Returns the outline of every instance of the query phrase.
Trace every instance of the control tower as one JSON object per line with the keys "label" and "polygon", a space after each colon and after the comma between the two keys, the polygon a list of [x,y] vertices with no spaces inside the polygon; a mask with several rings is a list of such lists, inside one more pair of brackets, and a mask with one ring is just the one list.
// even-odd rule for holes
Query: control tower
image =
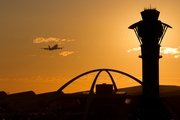
{"label": "control tower", "polygon": [[[162,22],[159,20],[158,19],[160,12],[155,9],[145,9],[145,10],[141,12],[142,20],[136,23],[132,24],[129,28],[130,29],[134,29],[136,35],[139,41],[141,49],[141,55],[138,57],[142,58],[142,69],[143,89],[143,95],[147,96],[158,96],[159,98],[159,58],[163,57],[161,56],[160,55],[160,46],[163,38],[168,27],[169,28],[173,28],[167,24]],[[147,87],[154,91],[153,92],[153,93],[146,89],[148,88]],[[155,91],[156,94],[154,94]]]}

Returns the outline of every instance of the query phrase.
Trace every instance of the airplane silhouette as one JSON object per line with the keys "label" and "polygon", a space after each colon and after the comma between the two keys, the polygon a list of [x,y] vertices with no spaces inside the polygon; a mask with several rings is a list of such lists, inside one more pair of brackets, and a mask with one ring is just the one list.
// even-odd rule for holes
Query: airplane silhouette
{"label": "airplane silhouette", "polygon": [[47,46],[50,48],[41,48],[39,49],[49,50],[53,50],[62,49],[64,47],[59,47],[58,49],[58,44],[54,45],[53,47]]}

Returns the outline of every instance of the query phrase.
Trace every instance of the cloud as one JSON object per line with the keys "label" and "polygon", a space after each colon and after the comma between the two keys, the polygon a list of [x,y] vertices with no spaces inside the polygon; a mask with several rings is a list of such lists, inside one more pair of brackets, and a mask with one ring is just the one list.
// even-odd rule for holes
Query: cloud
{"label": "cloud", "polygon": [[175,56],[173,57],[176,58],[180,57],[180,48],[179,50],[180,47],[176,48],[166,47],[161,47],[160,49],[160,53],[166,54],[170,54]]}
{"label": "cloud", "polygon": [[178,55],[180,52],[179,48],[175,48],[167,47],[161,47],[160,52],[166,54],[173,54],[171,55],[175,54],[173,55]]}
{"label": "cloud", "polygon": [[134,51],[141,50],[141,47],[136,48],[130,49],[129,48],[128,52]]}
{"label": "cloud", "polygon": [[74,39],[70,40],[58,38],[51,37],[47,38],[42,37],[38,37],[34,39],[33,42],[34,43],[44,43],[53,42],[51,41],[56,42],[60,44],[64,44],[62,43],[64,42],[68,41],[66,42],[76,41]]}
{"label": "cloud", "polygon": [[[163,54],[169,54],[174,55],[174,58],[176,58],[180,57],[180,47],[176,48],[166,47],[160,47],[160,53]],[[136,51],[141,50],[141,47],[136,48],[130,49],[126,52]]]}
{"label": "cloud", "polygon": [[174,58],[176,58],[180,57],[180,55],[175,55]]}
{"label": "cloud", "polygon": [[46,43],[52,41],[54,41],[57,42],[61,40],[58,38],[48,37],[50,38],[37,37],[39,38],[35,38],[33,41],[33,43]]}
{"label": "cloud", "polygon": [[59,53],[59,55],[66,56],[74,53],[74,51],[69,52],[71,51],[62,51],[64,52]]}

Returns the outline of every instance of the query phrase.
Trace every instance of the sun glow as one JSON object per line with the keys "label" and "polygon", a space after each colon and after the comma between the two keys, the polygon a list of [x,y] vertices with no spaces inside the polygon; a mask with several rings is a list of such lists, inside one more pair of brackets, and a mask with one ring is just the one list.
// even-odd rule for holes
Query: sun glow
{"label": "sun glow", "polygon": [[[169,54],[174,55],[174,58],[176,58],[180,57],[180,47],[176,48],[166,47],[160,47],[160,53],[163,54]],[[138,48],[133,48],[128,50],[127,52],[136,51],[140,50],[142,48],[140,47],[136,47]]]}

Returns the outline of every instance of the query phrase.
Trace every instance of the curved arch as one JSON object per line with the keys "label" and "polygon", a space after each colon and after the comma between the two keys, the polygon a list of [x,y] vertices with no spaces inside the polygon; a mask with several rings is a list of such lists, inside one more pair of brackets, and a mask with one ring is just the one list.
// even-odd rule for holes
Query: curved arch
{"label": "curved arch", "polygon": [[62,90],[74,81],[79,78],[87,74],[99,71],[105,71],[109,74],[108,70],[109,71],[116,72],[122,74],[131,78],[137,82],[142,85],[143,84],[140,80],[129,74],[118,70],[110,69],[97,69],[93,70],[83,73],[76,77],[72,79],[65,84],[60,88],[57,90],[58,93],[63,91]]}
{"label": "curved arch", "polygon": [[57,96],[62,94],[62,90],[65,88],[74,81],[81,77],[90,73],[96,72],[99,71],[95,78],[91,87],[89,95],[90,95],[89,98],[87,106],[86,105],[85,116],[86,116],[89,106],[91,102],[91,99],[93,99],[93,89],[95,85],[97,79],[99,75],[102,71],[106,71],[109,75],[112,81],[113,85],[116,91],[117,89],[116,85],[110,73],[109,72],[109,71],[116,72],[122,74],[131,78],[137,82],[142,85],[143,84],[140,80],[129,74],[118,70],[110,69],[96,69],[94,70],[93,70],[83,73],[72,79],[66,83],[61,87],[51,96],[40,110],[36,117],[37,118],[38,116],[45,107],[50,103],[57,98]]}
{"label": "curved arch", "polygon": [[95,78],[93,82],[90,90],[90,94],[93,94],[94,93],[93,89],[94,91],[94,87],[98,77],[102,71],[99,71]]}
{"label": "curved arch", "polygon": [[[156,95],[156,93],[150,88],[145,84],[138,79],[133,76],[129,74],[118,70],[110,69],[97,69],[93,70],[83,73],[76,77],[72,79],[65,84],[60,88],[51,96],[40,110],[36,116],[35,119],[36,119],[43,109],[50,103],[55,99],[58,97],[56,96],[62,94],[62,90],[74,81],[79,78],[85,75],[90,73],[99,71],[95,78],[91,87],[91,89],[90,93],[88,97],[88,101],[89,101],[87,105],[86,106],[84,118],[86,120],[88,109],[91,102],[93,98],[93,89],[96,81],[99,75],[102,71],[106,71],[109,75],[113,83],[115,90],[117,89],[116,85],[110,73],[109,72],[109,71],[114,72],[116,72],[122,74],[131,78],[148,89],[150,91]],[[163,100],[156,96],[153,98],[163,103],[165,107],[170,113],[175,120],[179,120],[178,119],[174,113],[171,109]]]}
{"label": "curved arch", "polygon": [[112,76],[109,72],[109,71],[106,70],[106,71],[110,77],[114,87],[115,91],[117,91],[118,90],[115,82]]}

